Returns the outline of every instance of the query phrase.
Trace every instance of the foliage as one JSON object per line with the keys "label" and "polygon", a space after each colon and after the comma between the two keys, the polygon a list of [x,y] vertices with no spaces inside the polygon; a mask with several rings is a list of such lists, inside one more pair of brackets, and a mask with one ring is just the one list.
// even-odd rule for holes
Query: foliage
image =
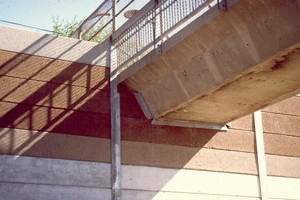
{"label": "foliage", "polygon": [[54,35],[58,36],[62,36],[67,37],[72,33],[78,28],[82,21],[83,20],[78,20],[77,17],[74,17],[72,21],[68,21],[60,18],[61,17],[52,17],[53,27],[53,29]]}
{"label": "foliage", "polygon": [[[83,20],[80,20],[76,17],[74,17],[72,21],[67,21],[69,20],[62,19],[59,17],[52,17],[54,35],[68,37],[72,33],[79,27]],[[81,39],[83,40],[87,40],[100,43],[106,39],[111,33],[111,31],[109,27],[97,33],[103,26],[105,22],[101,22],[103,23],[99,23],[90,30],[85,34],[83,35]],[[95,35],[92,39],[90,38]]]}

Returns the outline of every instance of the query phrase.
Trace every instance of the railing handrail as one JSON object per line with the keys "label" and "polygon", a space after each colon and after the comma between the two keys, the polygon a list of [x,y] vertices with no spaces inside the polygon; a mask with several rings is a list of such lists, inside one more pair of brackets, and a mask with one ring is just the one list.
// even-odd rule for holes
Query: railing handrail
{"label": "railing handrail", "polygon": [[205,6],[206,6],[212,2],[214,1],[212,0],[206,0],[205,3],[202,4],[201,7],[200,7],[193,12],[188,15],[183,19],[174,25],[170,29],[166,31],[156,38],[156,39],[163,38],[165,37],[179,27],[185,23],[191,18],[202,10],[203,10]]}
{"label": "railing handrail", "polygon": [[135,23],[139,20],[147,13],[152,9],[154,8],[156,0],[150,0],[144,7],[131,18],[126,22],[112,34],[112,40],[116,39],[118,37],[123,33]]}

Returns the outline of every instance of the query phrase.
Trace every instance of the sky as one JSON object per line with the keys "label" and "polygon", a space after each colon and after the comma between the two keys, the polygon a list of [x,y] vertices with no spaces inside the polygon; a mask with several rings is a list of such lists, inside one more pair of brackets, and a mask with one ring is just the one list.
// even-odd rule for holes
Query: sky
{"label": "sky", "polygon": [[[28,29],[28,28],[6,23],[1,20],[22,24],[52,31],[52,17],[59,17],[63,19],[71,21],[76,15],[78,19],[83,19],[89,16],[104,0],[0,0],[0,25],[12,26],[24,29]],[[134,4],[130,8],[139,8],[150,0],[136,0]],[[128,0],[124,0],[124,2],[128,2]]]}

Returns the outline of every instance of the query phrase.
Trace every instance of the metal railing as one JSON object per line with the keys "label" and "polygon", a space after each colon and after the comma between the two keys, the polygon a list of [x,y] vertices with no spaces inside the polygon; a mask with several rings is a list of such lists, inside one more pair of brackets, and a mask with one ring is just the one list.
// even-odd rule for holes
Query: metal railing
{"label": "metal railing", "polygon": [[113,11],[113,0],[104,0],[102,4],[89,16],[87,17],[73,33],[71,33],[69,37],[73,37],[74,38],[97,42],[101,43],[111,35],[114,29],[114,20],[118,18],[132,3],[136,1],[137,0],[116,0],[116,4],[118,4],[118,10],[115,14]]}
{"label": "metal railing", "polygon": [[117,53],[117,63],[118,69],[122,71],[140,59],[154,49],[158,49],[163,42],[168,39],[168,34],[171,34],[171,32],[178,31],[178,29],[192,17],[198,13],[212,2],[212,0],[152,0],[131,19],[116,31],[112,36],[112,41]]}

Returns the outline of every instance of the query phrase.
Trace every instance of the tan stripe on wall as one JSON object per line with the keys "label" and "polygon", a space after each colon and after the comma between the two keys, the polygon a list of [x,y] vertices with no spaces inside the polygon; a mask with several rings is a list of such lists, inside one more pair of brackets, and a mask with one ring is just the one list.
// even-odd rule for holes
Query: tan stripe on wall
{"label": "tan stripe on wall", "polygon": [[106,162],[110,162],[110,140],[106,139],[101,139],[90,137],[76,136],[72,135],[60,134],[56,134],[44,132],[40,132],[16,129],[0,129],[0,154],[20,155],[38,157],[54,158],[74,160]]}
{"label": "tan stripe on wall", "polygon": [[[257,174],[257,168],[254,154],[252,153],[206,148],[185,147],[172,145],[126,141],[122,141],[122,163],[131,165],[151,166],[169,168],[176,168],[197,169],[215,171],[240,173],[253,174]],[[110,140],[90,137],[77,136],[61,134],[43,133],[39,133],[22,130],[2,129],[0,132],[0,154],[14,154],[28,156],[54,158],[102,162],[110,163]],[[268,155],[267,161],[274,164],[268,164],[268,170],[271,175],[294,177],[300,177],[300,171],[298,170],[300,158]],[[290,165],[286,168],[283,168],[286,164]]]}
{"label": "tan stripe on wall", "polygon": [[300,116],[300,98],[296,96],[295,96],[275,104],[268,107],[264,109],[263,108],[263,112],[268,112],[282,114],[289,115]]}
{"label": "tan stripe on wall", "polygon": [[195,148],[183,147],[167,145],[152,144],[146,143],[132,142],[128,142],[124,141],[122,144],[122,159],[124,164],[128,165],[135,164],[133,165],[150,166],[169,168],[177,168],[196,169],[216,171],[225,172],[231,172],[251,174],[257,174],[257,171],[255,159],[255,155],[252,153],[248,153],[229,151],[211,149],[201,148],[203,149]]}
{"label": "tan stripe on wall", "polygon": [[289,136],[287,135],[272,134],[264,133],[265,149],[266,154],[279,155],[283,156],[300,157],[300,137]]}
{"label": "tan stripe on wall", "polygon": [[[156,128],[151,130],[154,132],[132,130],[131,132],[128,126],[128,130],[123,133],[122,139],[125,141],[141,142],[181,146],[185,146],[199,148],[207,148],[254,153],[254,142],[253,133],[248,131],[232,130],[225,132],[220,132],[214,133],[213,131],[205,130],[201,130],[198,134],[195,130],[187,129],[173,133],[172,130]],[[88,155],[93,155],[92,151],[88,150],[97,145],[95,141],[106,141],[90,137],[66,135],[53,133],[43,133],[43,138],[35,147],[35,155],[45,151],[49,156],[50,153],[57,154],[56,150],[49,151],[45,149],[55,146],[58,147],[54,149],[60,149],[59,146],[70,145],[64,152],[66,157],[73,157],[67,152],[73,152],[70,150],[76,150],[75,146],[81,147],[89,151]],[[264,133],[264,135],[267,155],[268,154],[287,156],[300,157],[300,153],[299,149],[300,143],[300,138],[282,135]],[[42,137],[40,132],[16,129],[10,129],[1,129],[0,133],[3,137],[0,141],[3,144],[0,147],[2,151],[11,154],[17,154],[21,145],[27,144],[31,137]],[[90,156],[84,156],[87,160],[91,160]],[[109,146],[109,141],[107,141],[105,147]],[[72,156],[76,159],[77,152]],[[93,151],[98,151],[95,147]],[[10,139],[14,137],[14,141]],[[146,130],[147,125],[145,125]],[[41,144],[39,149],[39,144]]]}
{"label": "tan stripe on wall", "polygon": [[289,177],[300,178],[300,158],[291,157],[281,156],[266,155],[267,174],[270,176],[280,176]]}
{"label": "tan stripe on wall", "polygon": [[277,134],[295,136],[300,137],[300,116],[283,115],[281,114],[269,113],[263,112],[262,114],[263,126],[264,132]]}
{"label": "tan stripe on wall", "polygon": [[[132,165],[140,165],[161,167],[178,168],[203,169],[217,171],[225,171],[243,173],[256,174],[256,170],[255,157],[253,153],[248,153],[201,148],[194,148],[170,145],[123,141],[122,144],[122,163]],[[58,134],[40,133],[32,133],[29,131],[21,130],[3,129],[1,132],[1,142],[0,149],[2,154],[14,154],[30,156],[67,159],[82,160],[91,161],[110,162],[110,141],[106,139]]]}
{"label": "tan stripe on wall", "polygon": [[[85,87],[94,87],[105,80],[104,87],[108,85],[109,69],[107,68],[100,67],[84,64],[60,60],[56,60],[39,56],[33,56],[25,54],[21,54],[13,52],[0,50],[0,63],[1,67],[0,71],[0,75],[4,75],[21,78],[38,80],[47,82],[51,82],[65,84],[70,84]],[[67,79],[70,82],[66,82]]]}
{"label": "tan stripe on wall", "polygon": [[0,95],[1,101],[16,103],[30,104],[28,105],[49,107],[65,109],[69,109],[92,112],[101,113],[109,113],[109,91],[101,89],[101,87],[98,87],[95,89],[71,85],[67,82],[64,84],[23,79],[12,77],[2,76],[0,80]]}

